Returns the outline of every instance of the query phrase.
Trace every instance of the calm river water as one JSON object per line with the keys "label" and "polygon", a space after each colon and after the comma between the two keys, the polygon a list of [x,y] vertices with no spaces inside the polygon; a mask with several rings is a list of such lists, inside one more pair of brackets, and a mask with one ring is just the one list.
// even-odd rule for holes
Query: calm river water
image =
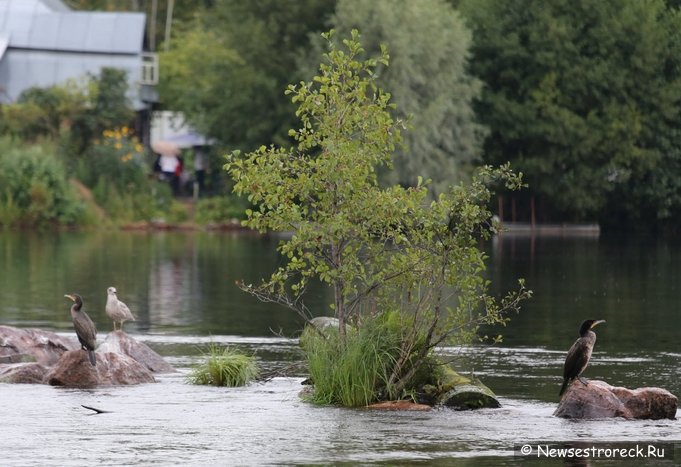
{"label": "calm river water", "polygon": [[[240,233],[49,233],[37,234],[0,232],[0,324],[73,333],[65,293],[79,292],[103,339],[112,327],[103,312],[107,287],[114,286],[139,319],[126,325],[126,332],[149,344],[179,370],[177,374],[159,376],[157,384],[82,391],[38,385],[0,385],[0,417],[5,427],[0,438],[0,465],[275,465],[279,464],[488,465],[564,465],[562,460],[514,454],[514,447],[545,442],[604,447],[656,442],[676,452],[667,465],[681,465],[681,421],[565,421],[551,416],[558,399],[563,360],[583,318],[607,319],[607,324],[597,327],[598,341],[587,376],[630,387],[661,386],[681,396],[681,243],[650,240],[619,240],[590,237],[534,237],[505,235],[489,243],[489,276],[497,293],[512,288],[520,276],[536,294],[506,328],[489,331],[505,335],[503,344],[487,348],[441,349],[463,373],[474,372],[501,397],[502,409],[462,412],[441,409],[426,413],[387,413],[311,406],[297,397],[305,374],[295,338],[303,324],[289,311],[258,302],[236,289],[235,280],[258,281],[280,262],[274,248],[278,239]],[[255,354],[272,379],[239,389],[191,386],[184,379],[210,343],[230,345]],[[328,297],[323,289],[313,290],[308,305],[323,315]],[[631,464],[618,460],[598,460],[576,465],[642,465],[641,459]],[[82,404],[112,411],[94,417]]]}

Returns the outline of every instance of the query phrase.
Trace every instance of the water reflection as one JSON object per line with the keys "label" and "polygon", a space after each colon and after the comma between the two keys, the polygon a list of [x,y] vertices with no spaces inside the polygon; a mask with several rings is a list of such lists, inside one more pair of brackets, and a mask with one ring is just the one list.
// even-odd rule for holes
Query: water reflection
{"label": "water reflection", "polygon": [[[126,323],[126,330],[144,332],[168,332],[186,334],[206,334],[271,335],[274,331],[290,335],[299,331],[303,324],[293,312],[259,302],[237,288],[234,281],[256,282],[271,273],[280,260],[275,250],[277,240],[256,235],[232,234],[214,234],[199,232],[177,233],[124,233],[116,232],[76,233],[72,232],[19,234],[14,232],[0,232],[0,322],[7,324],[44,327],[57,330],[69,328],[68,309],[62,299],[64,293],[77,292],[83,297],[86,309],[100,329],[108,329],[110,325],[103,312],[108,286],[116,286],[120,297],[139,319]],[[317,315],[328,312],[324,288],[312,286],[308,304]]]}

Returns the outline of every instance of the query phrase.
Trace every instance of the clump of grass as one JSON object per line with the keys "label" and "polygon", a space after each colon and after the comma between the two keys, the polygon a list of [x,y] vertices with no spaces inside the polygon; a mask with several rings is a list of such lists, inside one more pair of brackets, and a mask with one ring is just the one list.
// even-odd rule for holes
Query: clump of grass
{"label": "clump of grass", "polygon": [[399,349],[399,343],[394,340],[395,336],[384,326],[376,322],[369,325],[364,325],[360,331],[349,330],[345,345],[340,341],[338,330],[326,329],[323,335],[311,329],[306,329],[300,340],[307,358],[310,376],[314,384],[314,390],[310,397],[313,403],[325,405],[339,405],[347,407],[365,406],[378,400],[385,392],[389,376]]}
{"label": "clump of grass", "polygon": [[192,384],[203,385],[209,385],[235,387],[243,386],[251,382],[257,378],[259,374],[259,370],[254,357],[240,354],[229,348],[221,348],[215,344],[211,344],[206,355],[206,362],[196,367],[188,377],[188,381]]}

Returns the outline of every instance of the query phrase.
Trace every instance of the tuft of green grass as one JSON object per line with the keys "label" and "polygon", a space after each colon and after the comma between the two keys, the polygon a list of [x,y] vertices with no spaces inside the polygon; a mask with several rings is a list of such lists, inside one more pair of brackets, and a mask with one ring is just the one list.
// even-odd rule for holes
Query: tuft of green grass
{"label": "tuft of green grass", "polygon": [[300,340],[307,358],[310,376],[314,384],[314,390],[310,397],[311,402],[322,405],[339,405],[347,407],[356,407],[365,406],[376,401],[385,393],[388,380],[399,350],[399,343],[386,327],[377,323],[366,325],[360,330],[349,330],[345,346],[340,340],[337,330],[325,330],[323,335],[308,328]]}
{"label": "tuft of green grass", "polygon": [[216,344],[211,344],[206,357],[206,362],[196,367],[188,377],[188,381],[192,384],[203,385],[209,385],[235,387],[243,386],[251,382],[257,378],[259,374],[259,370],[254,357],[240,354],[233,350],[228,348],[221,348]]}

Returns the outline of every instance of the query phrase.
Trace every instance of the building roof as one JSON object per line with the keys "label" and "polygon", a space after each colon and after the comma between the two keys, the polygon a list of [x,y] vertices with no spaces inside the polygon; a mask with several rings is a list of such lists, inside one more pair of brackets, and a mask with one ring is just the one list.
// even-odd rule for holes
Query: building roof
{"label": "building roof", "polygon": [[45,5],[45,0],[0,0],[0,35],[9,38],[9,48],[50,51],[65,51],[91,53],[126,54],[138,54],[142,51],[144,35],[145,17],[144,13],[126,12],[111,13],[107,12],[86,12],[66,10],[48,10]]}
{"label": "building roof", "polygon": [[34,86],[47,87],[73,79],[80,79],[90,74],[98,74],[103,67],[112,67],[127,70],[130,96],[135,108],[143,108],[138,88],[141,78],[145,23],[145,13],[125,12],[88,12],[71,10],[59,0],[0,0],[0,102],[14,102],[23,90]]}
{"label": "building roof", "polygon": [[0,0],[0,10],[8,10],[32,12],[40,12],[44,13],[49,12],[59,12],[72,11],[60,0]]}

